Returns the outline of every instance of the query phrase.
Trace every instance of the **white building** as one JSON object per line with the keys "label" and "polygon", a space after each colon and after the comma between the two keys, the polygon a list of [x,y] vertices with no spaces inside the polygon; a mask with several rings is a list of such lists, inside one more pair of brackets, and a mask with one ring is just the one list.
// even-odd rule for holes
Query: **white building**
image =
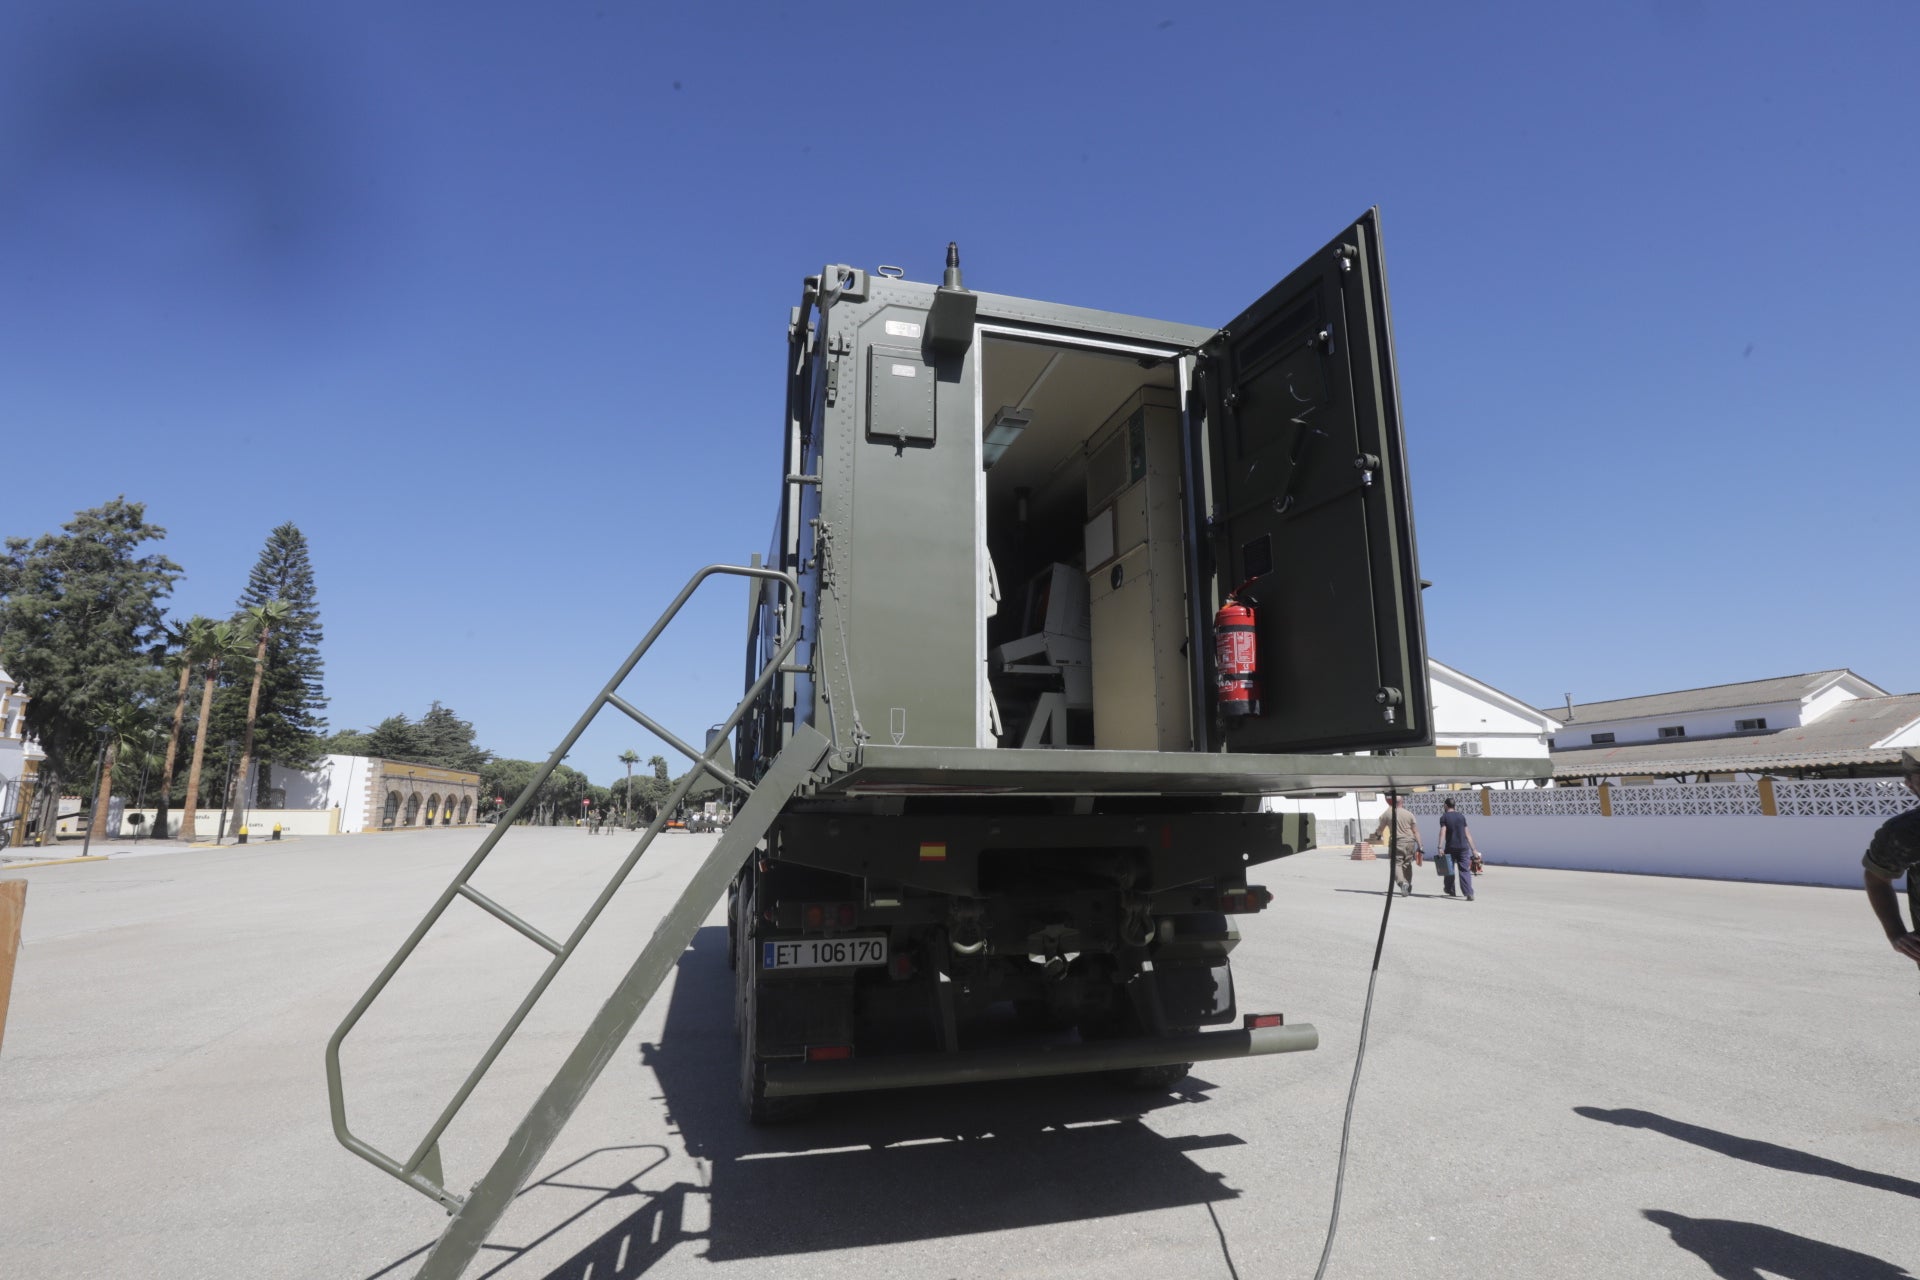
{"label": "white building", "polygon": [[1892,695],[1846,669],[1833,670],[1574,706],[1554,739],[1554,776],[1567,781],[1611,780],[1626,783],[1735,781],[1760,777],[1831,778],[1886,776],[1895,773],[1901,749],[1920,745],[1920,694]]}
{"label": "white building", "polygon": [[1434,660],[1428,662],[1437,756],[1532,758],[1548,756],[1561,723],[1554,713],[1538,710],[1523,701]]}
{"label": "white building", "polygon": [[1561,752],[1590,747],[1770,734],[1807,725],[1849,700],[1890,696],[1888,691],[1843,668],[1818,672],[1574,705],[1552,711],[1563,723],[1552,747]]}
{"label": "white building", "polygon": [[22,795],[21,780],[27,774],[29,761],[36,765],[44,756],[38,745],[25,734],[24,714],[29,698],[4,670],[0,668],[0,847],[8,843],[10,826],[19,811]]}

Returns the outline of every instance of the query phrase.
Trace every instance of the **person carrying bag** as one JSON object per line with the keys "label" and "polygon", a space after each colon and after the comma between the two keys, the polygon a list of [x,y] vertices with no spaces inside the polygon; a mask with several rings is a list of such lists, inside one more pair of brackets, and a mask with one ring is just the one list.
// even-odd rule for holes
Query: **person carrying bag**
{"label": "person carrying bag", "polygon": [[[1477,865],[1479,858],[1465,816],[1458,811],[1453,798],[1445,799],[1441,819],[1441,852],[1436,861],[1436,868],[1443,878],[1445,893],[1449,896],[1462,896],[1468,901],[1474,901],[1473,872],[1479,869]],[[1461,891],[1456,895],[1456,880]]]}

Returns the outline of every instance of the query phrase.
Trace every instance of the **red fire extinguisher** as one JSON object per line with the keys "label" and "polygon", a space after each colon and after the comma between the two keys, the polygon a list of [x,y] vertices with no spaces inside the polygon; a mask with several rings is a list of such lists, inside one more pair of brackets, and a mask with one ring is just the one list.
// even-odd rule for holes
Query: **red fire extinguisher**
{"label": "red fire extinguisher", "polygon": [[1215,616],[1216,684],[1220,715],[1226,719],[1260,714],[1260,695],[1256,651],[1256,614],[1253,607],[1230,594]]}

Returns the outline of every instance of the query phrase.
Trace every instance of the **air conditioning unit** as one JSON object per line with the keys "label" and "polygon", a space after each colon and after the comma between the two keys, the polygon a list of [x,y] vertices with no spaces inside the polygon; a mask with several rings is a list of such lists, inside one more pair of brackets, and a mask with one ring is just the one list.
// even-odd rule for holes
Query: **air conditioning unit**
{"label": "air conditioning unit", "polygon": [[1481,755],[1481,743],[1468,741],[1461,744],[1460,749],[1461,756],[1474,757]]}

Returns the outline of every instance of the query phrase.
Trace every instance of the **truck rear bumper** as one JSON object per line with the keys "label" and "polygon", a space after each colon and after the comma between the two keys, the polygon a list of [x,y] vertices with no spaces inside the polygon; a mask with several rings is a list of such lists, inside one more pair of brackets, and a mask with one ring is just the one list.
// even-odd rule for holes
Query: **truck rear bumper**
{"label": "truck rear bumper", "polygon": [[812,1063],[793,1061],[768,1062],[762,1070],[767,1097],[794,1097],[1121,1070],[1317,1049],[1318,1031],[1309,1024],[1254,1029],[1199,1032],[1161,1038],[1142,1038],[1053,1046],[1001,1048],[950,1053],[930,1053]]}

